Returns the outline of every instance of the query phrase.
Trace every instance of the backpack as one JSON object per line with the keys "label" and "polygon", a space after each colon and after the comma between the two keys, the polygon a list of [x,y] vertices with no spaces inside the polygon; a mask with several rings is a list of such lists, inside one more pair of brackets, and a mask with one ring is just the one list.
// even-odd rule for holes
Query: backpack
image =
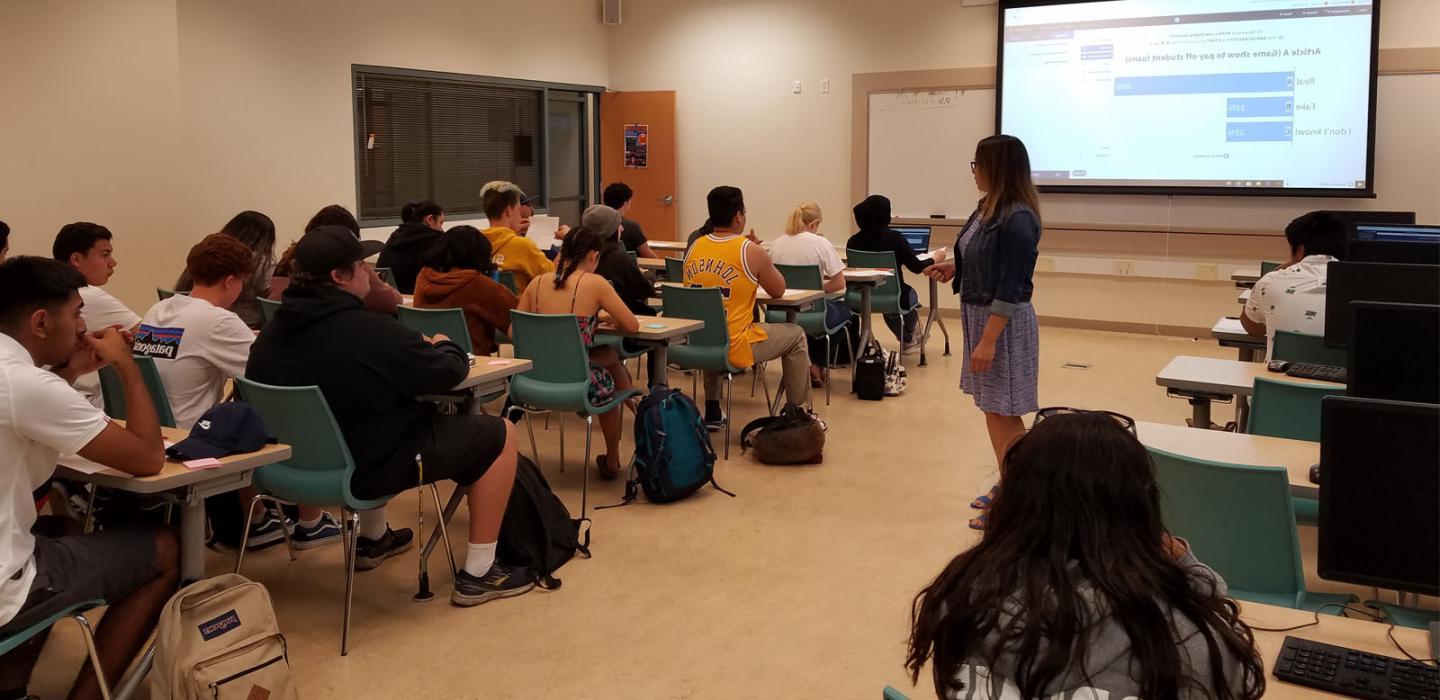
{"label": "backpack", "polygon": [[[514,483],[503,519],[497,546],[497,558],[509,565],[526,567],[537,573],[537,584],[546,589],[557,589],[562,583],[551,575],[578,553],[587,558],[591,557],[589,517],[572,518],[564,503],[554,494],[544,476],[530,459],[519,455]],[[579,538],[584,525],[584,540]]]}
{"label": "backpack", "polygon": [[157,626],[154,670],[151,675],[154,698],[168,700],[247,700],[255,697],[270,700],[293,700],[299,697],[293,681],[285,637],[280,633],[267,588],[237,574],[226,574],[196,582],[175,593],[162,612]]}
{"label": "backpack", "polygon": [[765,464],[781,465],[798,464],[819,464],[823,462],[826,426],[814,413],[788,402],[779,414],[756,419],[747,424],[741,432],[742,449],[754,448],[756,459]]}
{"label": "backpack", "polygon": [[886,371],[887,362],[884,352],[878,343],[872,341],[855,361],[852,376],[853,389],[859,399],[863,400],[878,401],[883,399],[885,395]]}
{"label": "backpack", "polygon": [[907,385],[908,375],[901,361],[901,353],[897,351],[886,352],[887,358],[885,372],[884,395],[888,397],[899,396],[904,392]]}
{"label": "backpack", "polygon": [[717,490],[731,496],[736,495],[718,486],[714,479],[714,465],[717,458],[707,429],[694,402],[680,391],[657,385],[638,405],[634,430],[635,448],[631,479],[627,483],[622,506],[632,502],[637,496],[637,485],[652,503],[667,503],[681,500],[691,495],[708,483]]}

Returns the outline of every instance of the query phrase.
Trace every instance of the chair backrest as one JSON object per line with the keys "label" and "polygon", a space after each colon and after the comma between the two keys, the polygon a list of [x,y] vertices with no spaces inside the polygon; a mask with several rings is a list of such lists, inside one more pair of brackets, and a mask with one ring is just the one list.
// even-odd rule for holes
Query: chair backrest
{"label": "chair backrest", "polygon": [[417,308],[404,305],[397,307],[398,320],[407,327],[426,335],[444,334],[468,353],[473,353],[474,349],[472,344],[463,310],[456,308]]}
{"label": "chair backrest", "polygon": [[1260,264],[1260,274],[1262,277],[1279,268],[1282,263],[1274,261],[1262,261]]}
{"label": "chair backrest", "polygon": [[178,292],[174,290],[157,287],[156,291],[158,299],[162,301],[178,294],[181,295],[187,296],[191,293],[187,291],[182,291]]}
{"label": "chair backrest", "polygon": [[1273,336],[1272,359],[1341,367],[1347,366],[1348,359],[1346,350],[1338,350],[1325,347],[1323,336],[1316,336],[1287,331],[1277,330]]}
{"label": "chair backrest", "polygon": [[891,686],[886,686],[883,691],[882,700],[909,700],[909,698],[900,691]]}
{"label": "chair backrest", "polygon": [[1304,384],[1257,377],[1254,383],[1251,409],[1247,429],[1250,434],[1285,438],[1298,440],[1319,441],[1321,430],[1321,405],[1323,397],[1334,395],[1345,396],[1345,387]]}
{"label": "chair backrest", "polygon": [[263,321],[267,323],[273,319],[276,313],[282,305],[282,302],[265,298],[257,298],[261,308]]}
{"label": "chair backrest", "polygon": [[398,287],[396,279],[391,268],[385,267],[377,267],[375,270],[380,279],[388,285],[392,287]]}
{"label": "chair backrest", "polygon": [[667,280],[677,283],[683,282],[684,272],[684,258],[670,257],[665,259],[665,272]]}
{"label": "chair backrest", "polygon": [[1188,540],[1192,549],[1226,580],[1236,598],[1246,592],[1282,597],[1293,596],[1296,606],[1303,597],[1305,584],[1287,469],[1281,467],[1241,465],[1212,462],[1148,448],[1155,463],[1164,520],[1169,532]]}
{"label": "chair backrest", "polygon": [[[142,374],[161,425],[167,427],[177,427],[164,385],[153,358],[137,355],[134,359]],[[99,371],[101,391],[106,414],[113,419],[122,420],[126,418],[126,404],[123,386],[118,372],[112,367],[106,366]]]}
{"label": "chair backrest", "polygon": [[819,265],[799,265],[777,264],[775,266],[785,280],[787,289],[814,290],[824,290],[824,278]]}
{"label": "chair backrest", "polygon": [[317,386],[285,387],[264,384],[241,377],[236,379],[236,387],[240,397],[260,414],[268,433],[280,442],[291,446],[292,456],[283,463],[292,469],[320,473],[328,472],[343,473],[347,492],[349,480],[354,470],[354,463],[345,441],[325,398]]}
{"label": "chair backrest", "polygon": [[572,314],[539,314],[511,311],[511,332],[515,358],[528,359],[534,364],[532,369],[511,379],[510,394],[517,403],[538,408],[579,410],[584,407],[591,378],[587,350],[580,334],[578,318]]}
{"label": "chair backrest", "polygon": [[687,344],[694,346],[722,346],[728,348],[730,341],[727,318],[720,288],[685,287],[665,284],[662,288],[662,314],[667,317],[700,320],[704,322],[704,327],[688,335]]}
{"label": "chair backrest", "polygon": [[509,270],[501,270],[498,274],[498,281],[513,293],[519,295],[521,291],[518,286],[518,282],[513,271]]}
{"label": "chair backrest", "polygon": [[888,269],[895,273],[876,286],[873,293],[874,297],[898,296],[900,291],[900,272],[893,252],[876,252],[847,249],[846,254],[848,267],[865,268]]}

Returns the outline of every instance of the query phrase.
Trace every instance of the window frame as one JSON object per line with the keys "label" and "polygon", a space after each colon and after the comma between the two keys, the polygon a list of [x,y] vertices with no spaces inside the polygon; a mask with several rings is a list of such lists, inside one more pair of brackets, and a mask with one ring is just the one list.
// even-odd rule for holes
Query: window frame
{"label": "window frame", "polygon": [[599,96],[607,90],[604,86],[573,83],[564,83],[450,72],[358,64],[351,64],[349,83],[352,111],[351,118],[353,157],[353,174],[356,218],[362,228],[397,227],[401,222],[398,217],[365,217],[362,208],[362,188],[361,179],[365,149],[361,128],[362,101],[356,86],[361,74],[443,81],[450,81],[488,87],[534,89],[540,94],[540,130],[536,137],[540,143],[539,166],[543,200],[535,208],[536,213],[548,213],[550,208],[550,178],[549,107],[551,90],[581,93],[585,95],[586,111],[590,117],[587,130],[592,152],[587,164],[591,202],[595,201],[599,188]]}

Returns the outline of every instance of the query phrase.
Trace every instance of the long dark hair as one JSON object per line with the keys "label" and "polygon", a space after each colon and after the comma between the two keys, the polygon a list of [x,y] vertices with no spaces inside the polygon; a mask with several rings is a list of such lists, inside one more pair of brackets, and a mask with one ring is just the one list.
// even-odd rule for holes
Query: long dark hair
{"label": "long dark hair", "polygon": [[601,250],[604,242],[600,234],[592,229],[582,226],[570,231],[565,237],[556,260],[556,271],[554,277],[555,289],[563,289],[568,276],[574,272],[590,253]]}
{"label": "long dark hair", "polygon": [[304,231],[308,232],[321,226],[332,225],[341,226],[351,231],[356,237],[360,237],[360,227],[357,220],[351,212],[343,206],[338,204],[334,204],[323,207],[315,214],[306,225]]}
{"label": "long dark hair", "polygon": [[455,270],[475,270],[488,276],[496,269],[492,259],[493,253],[491,242],[476,228],[467,224],[450,228],[429,251],[422,261],[423,266],[441,272],[449,272]]}
{"label": "long dark hair", "polygon": [[257,211],[247,210],[237,214],[223,226],[220,232],[238,240],[249,248],[255,255],[257,273],[269,269],[273,266],[276,240],[276,230],[273,221],[266,215]]}
{"label": "long dark hair", "polygon": [[401,223],[422,223],[425,218],[432,216],[438,217],[444,213],[443,207],[437,203],[429,200],[408,203],[403,206],[401,212]]}
{"label": "long dark hair", "polygon": [[975,155],[976,169],[984,175],[989,190],[980,203],[983,220],[989,220],[1008,211],[1017,204],[1024,204],[1034,211],[1038,220],[1040,213],[1038,193],[1033,182],[1030,161],[1027,150],[1021,140],[1013,136],[1001,134],[984,138],[977,145]]}
{"label": "long dark hair", "polygon": [[[907,667],[916,680],[923,665],[930,660],[938,698],[963,690],[961,665],[982,661],[993,670],[1002,652],[1015,655],[1013,680],[1024,698],[1040,697],[1072,667],[1084,667],[1088,631],[1098,615],[1111,615],[1130,638],[1133,668],[1143,698],[1177,698],[1183,689],[1208,682],[1217,698],[1254,698],[1263,695],[1265,680],[1250,628],[1240,619],[1237,606],[1191,576],[1167,551],[1153,464],[1141,443],[1110,416],[1094,413],[1059,415],[1040,422],[1006,452],[1002,486],[989,512],[988,525],[979,544],[958,556],[914,600]],[[1172,617],[1194,623],[1209,652],[1188,669],[1172,627]],[[1222,650],[1239,662],[1240,679],[1226,679]],[[1083,604],[1079,589],[1083,586],[1094,590],[1094,608]],[[1005,606],[1022,611],[1013,619],[1002,617]],[[987,646],[987,636],[1001,641]]]}

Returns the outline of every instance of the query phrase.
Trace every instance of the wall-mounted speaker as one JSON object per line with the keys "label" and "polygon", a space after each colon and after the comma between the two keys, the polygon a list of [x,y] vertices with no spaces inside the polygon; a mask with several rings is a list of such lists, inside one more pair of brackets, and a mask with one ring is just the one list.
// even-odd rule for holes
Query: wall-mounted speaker
{"label": "wall-mounted speaker", "polygon": [[621,25],[621,10],[622,0],[602,0],[602,17],[604,25]]}

